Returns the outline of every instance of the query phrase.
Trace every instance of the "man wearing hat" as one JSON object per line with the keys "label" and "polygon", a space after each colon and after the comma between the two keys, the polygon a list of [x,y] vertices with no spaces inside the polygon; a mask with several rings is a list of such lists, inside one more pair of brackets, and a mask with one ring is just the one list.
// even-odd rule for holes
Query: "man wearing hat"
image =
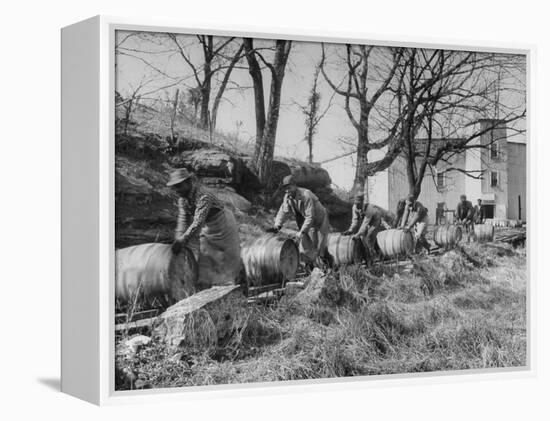
{"label": "man wearing hat", "polygon": [[362,241],[365,248],[369,253],[371,259],[377,252],[377,248],[376,237],[379,232],[385,229],[390,229],[393,222],[393,217],[388,211],[370,203],[364,197],[363,193],[357,193],[354,200],[354,204],[352,208],[352,219],[350,227],[342,235],[353,235],[353,239]]}
{"label": "man wearing hat", "polygon": [[278,232],[281,228],[286,218],[292,215],[295,217],[299,230],[295,236],[300,243],[300,251],[312,264],[319,258],[323,259],[326,257],[327,237],[330,228],[327,211],[314,193],[307,189],[298,187],[290,174],[283,179],[282,187],[285,193],[284,199],[275,219],[274,227],[271,231]]}
{"label": "man wearing hat", "polygon": [[174,254],[178,254],[185,245],[193,251],[199,267],[199,287],[206,288],[215,285],[220,285],[233,283],[239,271],[240,245],[236,221],[231,211],[225,208],[223,203],[211,193],[205,190],[198,181],[195,175],[184,168],[171,171],[169,180],[167,184],[178,196],[177,204],[178,210],[177,225],[172,250]]}
{"label": "man wearing hat", "polygon": [[410,194],[405,200],[405,207],[403,215],[401,219],[401,228],[408,231],[414,228],[417,248],[418,250],[418,246],[424,247],[429,253],[430,249],[430,245],[425,236],[427,228],[428,216],[428,210],[418,201],[414,195]]}

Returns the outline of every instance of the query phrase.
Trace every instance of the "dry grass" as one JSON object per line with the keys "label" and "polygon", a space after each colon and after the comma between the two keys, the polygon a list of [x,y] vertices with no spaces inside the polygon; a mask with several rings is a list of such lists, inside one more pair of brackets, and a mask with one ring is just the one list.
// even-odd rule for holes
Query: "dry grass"
{"label": "dry grass", "polygon": [[191,345],[176,351],[156,342],[138,352],[134,358],[118,358],[117,370],[133,373],[134,383],[120,380],[117,387],[168,387],[336,377],[378,374],[521,366],[526,364],[526,271],[524,250],[502,249],[473,245],[464,250],[482,264],[477,268],[460,253],[453,251],[437,257],[429,257],[417,260],[409,272],[386,268],[368,271],[358,266],[350,266],[328,274],[322,288],[309,287],[293,296],[285,296],[275,307],[245,306],[239,309],[238,319],[226,333],[223,340],[211,341],[198,352]]}
{"label": "dry grass", "polygon": [[[174,124],[174,131],[182,142],[200,142],[211,145],[225,151],[236,154],[252,154],[254,146],[252,140],[245,141],[237,132],[225,132],[218,129],[211,132],[210,131],[199,127],[198,122],[191,119],[177,118]],[[146,107],[139,107],[133,111],[132,118],[132,123],[129,127],[128,134],[131,135],[149,133],[154,133],[158,135],[163,139],[167,136],[171,136],[171,111],[162,110]],[[118,125],[123,126],[119,119],[123,117],[120,113],[117,117]],[[121,107],[116,109],[118,112],[122,111]],[[121,127],[119,127],[119,132],[121,132]]]}

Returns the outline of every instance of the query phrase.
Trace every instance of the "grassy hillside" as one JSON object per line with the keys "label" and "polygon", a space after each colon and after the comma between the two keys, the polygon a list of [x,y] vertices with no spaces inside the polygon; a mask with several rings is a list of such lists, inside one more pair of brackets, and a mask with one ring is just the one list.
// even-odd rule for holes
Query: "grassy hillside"
{"label": "grassy hillside", "polygon": [[[409,270],[381,265],[369,270],[359,266],[350,266],[322,277],[316,271],[307,280],[307,288],[285,296],[275,305],[242,305],[235,308],[230,334],[219,340],[174,350],[154,341],[133,356],[117,355],[118,388],[169,387],[367,375],[524,366],[526,362],[526,250],[502,246],[471,245],[464,248],[469,258],[455,250],[439,256],[428,256],[415,260]],[[195,329],[202,332],[215,329],[207,313]]]}

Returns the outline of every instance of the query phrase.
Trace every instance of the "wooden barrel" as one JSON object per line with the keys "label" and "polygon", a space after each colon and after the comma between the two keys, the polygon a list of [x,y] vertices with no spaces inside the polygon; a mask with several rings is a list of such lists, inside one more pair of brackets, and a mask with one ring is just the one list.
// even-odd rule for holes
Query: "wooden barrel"
{"label": "wooden barrel", "polygon": [[395,229],[380,231],[377,236],[377,243],[383,256],[389,258],[394,258],[412,254],[414,250],[414,237],[412,233],[413,232]]}
{"label": "wooden barrel", "polygon": [[476,224],[474,227],[474,232],[476,241],[481,242],[488,242],[493,241],[494,235],[494,227],[493,225],[485,224]]}
{"label": "wooden barrel", "polygon": [[299,255],[298,248],[294,241],[271,234],[266,234],[244,245],[241,251],[241,258],[244,266],[247,282],[250,286],[258,286],[276,283],[281,283],[286,280],[290,280],[295,278],[299,262]]}
{"label": "wooden barrel", "polygon": [[365,257],[364,247],[361,241],[353,240],[352,236],[345,236],[340,233],[332,233],[328,235],[327,242],[327,247],[328,253],[331,258],[333,263],[338,266],[341,265],[358,263],[362,262]]}
{"label": "wooden barrel", "polygon": [[460,226],[456,225],[441,225],[437,226],[434,232],[434,241],[439,247],[446,248],[453,248],[461,241],[462,237],[462,230]]}
{"label": "wooden barrel", "polygon": [[176,302],[193,293],[198,275],[198,267],[192,252],[187,248],[183,248],[177,256],[172,253],[171,245],[153,243],[149,243],[116,250],[115,297],[119,304],[123,304],[133,302],[137,296],[144,301],[149,301],[156,297],[161,297],[169,302]]}

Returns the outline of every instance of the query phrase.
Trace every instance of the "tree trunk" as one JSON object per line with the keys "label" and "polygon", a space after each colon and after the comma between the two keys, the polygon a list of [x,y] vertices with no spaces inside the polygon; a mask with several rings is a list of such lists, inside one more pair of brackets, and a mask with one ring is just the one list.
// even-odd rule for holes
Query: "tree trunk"
{"label": "tree trunk", "polygon": [[244,39],[244,46],[249,67],[249,72],[253,81],[255,101],[256,121],[256,142],[253,160],[253,165],[257,173],[259,181],[264,185],[268,186],[270,179],[279,114],[282,85],[287,61],[291,46],[291,41],[276,40],[275,53],[273,64],[269,66],[271,73],[271,82],[268,113],[266,117],[263,89],[263,79],[260,67],[255,55],[252,39]]}
{"label": "tree trunk", "polygon": [[203,45],[204,55],[204,66],[203,70],[204,74],[204,79],[200,87],[201,98],[200,111],[200,126],[204,129],[208,129],[210,125],[209,105],[210,101],[212,72],[211,68],[213,57],[213,36],[208,36]]}
{"label": "tree trunk", "polygon": [[[249,38],[244,38],[243,43],[246,54],[246,58],[248,63],[249,71],[253,84],[255,106],[256,128],[256,139],[255,156],[259,155],[258,146],[258,139],[262,139],[265,126],[265,104],[263,86],[263,78],[261,69],[255,55],[253,44],[253,40]],[[255,167],[255,158],[252,163]]]}
{"label": "tree trunk", "polygon": [[129,101],[126,107],[125,114],[124,131],[123,129],[124,135],[127,135],[129,123],[131,118],[133,104],[134,100],[134,96],[132,96],[132,97]]}
{"label": "tree trunk", "polygon": [[179,89],[176,89],[175,97],[174,99],[173,106],[173,110],[171,118],[171,140],[173,144],[175,143],[176,139],[175,140],[174,126],[177,115],[177,110],[179,99]]}
{"label": "tree trunk", "polygon": [[367,106],[362,102],[360,105],[361,109],[361,115],[358,127],[356,128],[358,140],[357,147],[357,157],[355,179],[356,193],[362,191],[364,196],[368,198],[368,186],[367,179],[368,175],[367,171],[368,165],[369,140],[368,133],[368,112],[362,108]]}
{"label": "tree trunk", "polygon": [[225,90],[229,81],[230,76],[235,66],[238,62],[240,60],[244,45],[241,45],[240,47],[233,57],[230,63],[222,81],[219,88],[213,103],[210,119],[210,125],[212,131],[216,128],[217,118],[218,109]]}
{"label": "tree trunk", "polygon": [[204,129],[208,129],[209,123],[208,115],[209,115],[208,109],[210,93],[210,86],[206,87],[204,85],[201,89],[201,95],[200,118],[200,126]]}
{"label": "tree trunk", "polygon": [[311,128],[308,133],[307,141],[308,145],[308,161],[310,164],[313,163],[313,155],[312,151],[313,145],[313,134]]}

